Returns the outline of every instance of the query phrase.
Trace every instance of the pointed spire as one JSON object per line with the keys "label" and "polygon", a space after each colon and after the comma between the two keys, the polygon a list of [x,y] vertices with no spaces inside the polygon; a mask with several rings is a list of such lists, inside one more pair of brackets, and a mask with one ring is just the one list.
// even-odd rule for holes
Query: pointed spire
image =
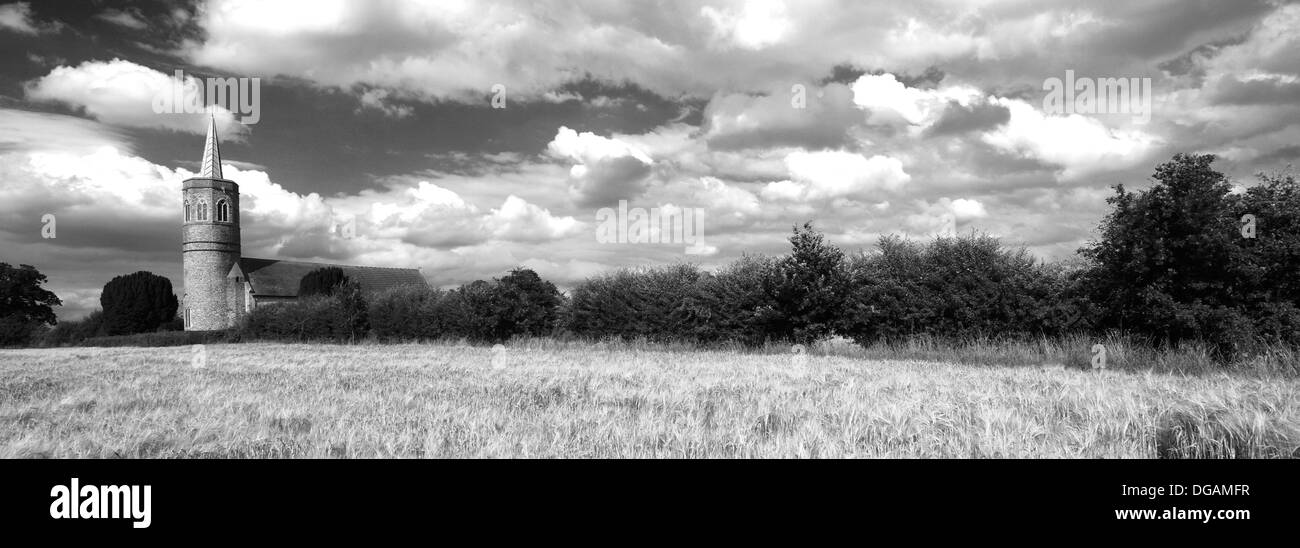
{"label": "pointed spire", "polygon": [[215,116],[213,115],[210,120],[203,156],[200,174],[199,177],[206,178],[222,179],[221,160],[216,130]]}

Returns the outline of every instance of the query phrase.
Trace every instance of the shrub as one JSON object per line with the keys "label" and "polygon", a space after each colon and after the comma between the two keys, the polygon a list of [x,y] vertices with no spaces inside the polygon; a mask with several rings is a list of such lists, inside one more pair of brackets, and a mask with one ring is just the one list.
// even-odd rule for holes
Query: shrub
{"label": "shrub", "polygon": [[17,315],[0,316],[0,347],[11,346],[25,346],[29,344],[44,332],[45,325]]}
{"label": "shrub", "polygon": [[250,313],[238,331],[241,338],[289,341],[319,341],[350,342],[364,338],[369,329],[368,308],[359,286],[354,283],[346,283],[329,296],[318,295],[301,298],[296,302],[262,306]]}
{"label": "shrub", "polygon": [[443,336],[446,329],[445,322],[437,315],[437,308],[440,301],[446,297],[446,292],[425,286],[411,285],[392,288],[371,297],[368,313],[372,332],[378,339],[388,341],[402,341],[435,339]]}
{"label": "shrub", "polygon": [[114,347],[129,346],[152,347],[182,346],[197,344],[212,344],[238,341],[231,331],[162,331],[150,333],[140,333],[128,335],[90,337],[81,341],[76,346],[97,347]]}
{"label": "shrub", "polygon": [[697,287],[705,275],[695,265],[680,264],[634,270],[626,269],[588,279],[576,286],[571,294],[564,323],[565,329],[576,335],[589,338],[616,338],[631,339],[641,337],[656,341],[691,340],[698,329],[698,321],[707,314],[701,307],[708,305],[697,298]]}
{"label": "shrub", "polygon": [[693,328],[689,338],[706,343],[735,342],[750,346],[763,345],[770,337],[767,327],[773,309],[772,302],[764,288],[764,283],[776,267],[776,259],[762,256],[743,256],[742,258],[723,267],[717,272],[702,279],[697,290],[683,311],[691,318],[687,323]]}
{"label": "shrub", "polygon": [[467,339],[473,341],[493,341],[497,339],[495,311],[496,299],[494,284],[483,280],[477,280],[451,291],[435,304],[433,313],[445,327],[444,334],[451,337]]}
{"label": "shrub", "polygon": [[1081,303],[1060,300],[1069,293],[1064,269],[1039,263],[1023,249],[1007,250],[993,237],[972,234],[954,238],[938,238],[924,245],[887,235],[879,241],[880,253],[854,257],[849,264],[850,278],[845,307],[836,331],[866,346],[878,340],[898,340],[920,334],[951,339],[1023,337],[1063,333],[1084,316]]}
{"label": "shrub", "polygon": [[103,331],[103,315],[102,310],[96,310],[80,320],[63,321],[44,333],[40,340],[40,345],[46,347],[54,347],[79,344],[86,339],[106,335]]}
{"label": "shrub", "polygon": [[167,278],[145,271],[140,271],[128,275],[115,277],[104,286],[100,299],[103,311],[103,331],[109,335],[129,334],[155,331],[162,325],[175,319],[178,303],[170,282]]}
{"label": "shrub", "polygon": [[591,278],[574,287],[567,304],[564,327],[570,333],[589,338],[613,338],[706,343],[734,342],[751,346],[773,341],[793,341],[809,343],[831,334],[840,316],[848,279],[842,252],[830,244],[808,224],[795,228],[791,238],[792,254],[779,258],[746,256],[711,275],[690,264],[623,270]]}
{"label": "shrub", "polygon": [[501,342],[518,335],[537,336],[549,334],[554,330],[562,301],[561,295],[553,284],[540,278],[534,271],[527,269],[514,269],[506,276],[491,282],[478,280],[450,291],[431,294],[412,313],[420,318],[422,338],[443,337],[461,338],[479,342]]}

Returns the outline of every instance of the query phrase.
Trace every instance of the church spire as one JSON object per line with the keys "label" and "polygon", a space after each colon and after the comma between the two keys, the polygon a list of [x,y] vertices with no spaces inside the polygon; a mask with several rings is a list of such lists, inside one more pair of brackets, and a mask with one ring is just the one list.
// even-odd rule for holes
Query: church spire
{"label": "church spire", "polygon": [[210,122],[207,134],[199,177],[206,178],[223,179],[221,168],[221,160],[216,130],[215,116],[210,116]]}

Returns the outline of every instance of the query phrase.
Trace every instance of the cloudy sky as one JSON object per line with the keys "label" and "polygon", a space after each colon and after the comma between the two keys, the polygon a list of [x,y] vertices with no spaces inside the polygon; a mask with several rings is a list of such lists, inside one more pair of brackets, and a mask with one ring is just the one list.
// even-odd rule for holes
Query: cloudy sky
{"label": "cloudy sky", "polygon": [[[235,105],[218,109],[226,177],[241,184],[245,256],[420,268],[433,285],[452,286],[527,265],[563,287],[609,268],[688,261],[712,268],[748,253],[782,253],[792,225],[809,220],[846,250],[871,249],[882,233],[930,239],[952,218],[958,231],[986,231],[1049,260],[1067,259],[1094,233],[1113,183],[1144,187],[1155,165],[1178,152],[1215,152],[1218,168],[1248,186],[1257,171],[1283,169],[1300,155],[1300,5],[1274,1],[1122,1],[938,0],[547,1],[229,0],[122,2],[45,1],[0,4],[0,262],[36,264],[65,302],[59,316],[75,319],[97,306],[100,287],[113,276],[144,269],[168,276],[180,293],[180,183],[199,169],[207,114],[157,112],[179,83],[259,77],[256,123]],[[704,214],[706,254],[685,254],[683,244],[598,243],[597,212],[622,200],[635,208],[696,208]],[[1149,120],[1132,112],[1073,113],[1050,109],[1046,81],[1075,78],[1148,78]],[[56,237],[42,238],[42,216],[55,215]],[[356,224],[351,238],[338,229],[348,219]]]}

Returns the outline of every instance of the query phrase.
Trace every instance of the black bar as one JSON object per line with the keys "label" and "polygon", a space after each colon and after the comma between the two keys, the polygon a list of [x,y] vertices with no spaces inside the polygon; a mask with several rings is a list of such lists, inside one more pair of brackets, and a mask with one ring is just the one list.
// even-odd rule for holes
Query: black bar
{"label": "black bar", "polygon": [[[9,533],[131,539],[190,538],[197,530],[216,538],[260,531],[306,538],[379,531],[428,535],[434,522],[440,535],[532,526],[552,529],[559,523],[622,523],[634,528],[651,522],[659,533],[679,527],[791,530],[813,526],[818,534],[857,530],[943,537],[990,530],[1024,531],[1035,529],[1070,531],[1065,540],[1136,532],[1194,536],[1284,531],[1296,521],[1294,498],[1299,484],[1293,463],[1285,461],[1030,460],[794,461],[381,461],[377,460],[155,461],[30,460],[5,462],[3,471],[8,485],[0,511]],[[74,476],[80,485],[150,485],[150,526],[135,529],[132,519],[53,519],[51,488],[69,484]],[[1249,510],[1249,519],[1158,519],[1118,520],[1115,511],[1126,510]],[[1237,486],[1234,494],[1192,494],[1205,486]],[[1124,494],[1122,488],[1166,488],[1164,495]],[[1169,494],[1169,485],[1184,485],[1184,495]],[[729,515],[744,516],[745,525],[730,522]]]}

